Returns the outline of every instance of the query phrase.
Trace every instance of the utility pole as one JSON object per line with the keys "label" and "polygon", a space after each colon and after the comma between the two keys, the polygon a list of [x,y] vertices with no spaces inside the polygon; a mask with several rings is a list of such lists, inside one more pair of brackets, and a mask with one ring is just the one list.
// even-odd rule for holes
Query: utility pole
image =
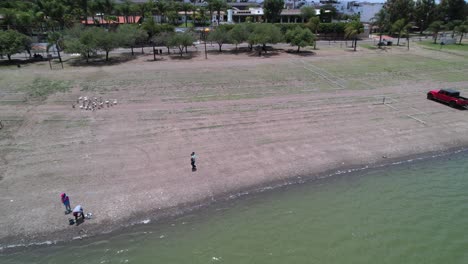
{"label": "utility pole", "polygon": [[207,49],[206,42],[206,38],[205,36],[204,45],[205,55],[205,59],[207,59]]}
{"label": "utility pole", "polygon": [[207,54],[207,45],[206,47],[207,36],[210,30],[209,28],[205,28],[203,31],[204,41],[205,57],[205,59],[208,59]]}

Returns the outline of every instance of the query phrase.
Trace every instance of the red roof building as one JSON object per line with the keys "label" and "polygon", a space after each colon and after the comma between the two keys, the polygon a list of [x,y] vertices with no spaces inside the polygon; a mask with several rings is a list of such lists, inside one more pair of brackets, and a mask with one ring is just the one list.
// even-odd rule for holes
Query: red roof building
{"label": "red roof building", "polygon": [[[93,17],[88,17],[87,20],[87,24],[91,25],[110,24],[133,24],[140,23],[141,17],[142,16],[111,16],[102,18],[101,16],[95,16],[93,21]],[[85,19],[81,21],[82,24],[86,24],[86,23]]]}

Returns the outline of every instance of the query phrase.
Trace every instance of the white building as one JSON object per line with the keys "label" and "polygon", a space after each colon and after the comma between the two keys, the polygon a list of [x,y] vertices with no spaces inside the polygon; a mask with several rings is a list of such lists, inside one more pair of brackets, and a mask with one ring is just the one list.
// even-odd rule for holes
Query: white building
{"label": "white building", "polygon": [[359,14],[361,22],[371,22],[372,19],[380,10],[383,7],[384,3],[373,3],[367,2],[349,1],[342,1],[335,4],[334,5],[338,12],[341,13],[350,15]]}
{"label": "white building", "polygon": [[[329,0],[285,0],[285,9],[298,9],[303,6],[310,6],[318,8],[323,5],[330,4],[334,6],[339,13],[350,15],[360,14],[360,21],[366,23],[371,22],[372,19],[383,6],[385,0],[381,0],[383,3],[378,3],[362,1],[351,1]],[[246,12],[233,12],[233,16],[248,16],[255,15],[253,16],[263,15],[263,10],[261,6],[265,0],[232,0],[228,3],[229,5],[239,7],[237,8]],[[147,2],[149,0],[131,0],[132,2],[139,3]],[[206,0],[195,0],[194,3],[199,4],[206,3]],[[250,10],[249,5],[255,6],[256,3],[258,7],[254,10]],[[190,0],[182,0],[185,2],[194,2]],[[117,0],[118,2],[122,2],[124,0]],[[236,17],[233,22],[237,22]]]}

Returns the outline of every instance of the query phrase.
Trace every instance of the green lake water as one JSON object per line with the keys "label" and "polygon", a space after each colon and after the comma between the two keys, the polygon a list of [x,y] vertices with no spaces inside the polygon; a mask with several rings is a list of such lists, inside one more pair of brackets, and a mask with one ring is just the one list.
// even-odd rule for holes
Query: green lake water
{"label": "green lake water", "polygon": [[441,263],[445,264],[468,263],[468,153],[459,154],[336,176],[331,178],[293,185],[250,195],[226,202],[222,202],[172,220],[133,227],[116,234],[106,235],[91,239],[44,247],[21,250],[17,253],[0,256],[1,263],[216,263],[269,263],[348,263]]}

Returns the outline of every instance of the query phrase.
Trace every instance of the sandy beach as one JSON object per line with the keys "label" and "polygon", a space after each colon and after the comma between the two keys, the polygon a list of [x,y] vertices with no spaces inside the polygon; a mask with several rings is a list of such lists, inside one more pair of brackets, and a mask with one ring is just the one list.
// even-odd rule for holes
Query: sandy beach
{"label": "sandy beach", "polygon": [[[111,66],[68,67],[59,71],[50,71],[47,65],[6,69],[1,72],[0,118],[5,126],[0,133],[0,246],[47,241],[60,241],[107,232],[148,219],[154,222],[163,217],[206,202],[228,197],[240,191],[322,174],[331,171],[381,163],[410,156],[468,146],[468,112],[425,99],[429,89],[454,88],[468,96],[467,59],[461,55],[413,48],[409,51],[402,47],[383,52],[361,48],[355,53],[338,49],[339,45],[322,48],[310,57],[278,52],[262,58],[241,54],[211,55],[207,63],[202,55],[188,60],[167,59],[157,62],[150,62],[151,55]],[[71,86],[69,90],[52,94],[43,100],[27,100],[27,87],[44,80],[52,80]],[[78,226],[70,226],[59,197],[63,191],[70,196],[72,207],[80,203],[94,218]],[[87,111],[72,107],[79,96],[100,97],[118,99],[117,105],[94,111]],[[190,154],[196,151],[198,171],[192,172],[190,165]]]}

